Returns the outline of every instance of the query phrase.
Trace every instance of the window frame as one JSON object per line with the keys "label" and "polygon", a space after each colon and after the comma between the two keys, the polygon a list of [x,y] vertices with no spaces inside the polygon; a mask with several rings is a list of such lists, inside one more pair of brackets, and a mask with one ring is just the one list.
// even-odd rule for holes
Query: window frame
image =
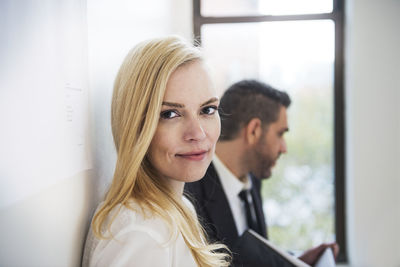
{"label": "window frame", "polygon": [[328,20],[332,20],[335,26],[334,35],[335,42],[334,81],[334,153],[335,209],[335,222],[336,242],[340,245],[340,250],[337,261],[341,263],[346,263],[348,259],[347,255],[346,228],[345,174],[346,161],[345,154],[345,110],[344,87],[344,17],[345,0],[333,0],[333,7],[332,12],[328,13],[301,14],[291,15],[265,15],[243,16],[202,16],[201,11],[201,0],[193,0],[193,31],[197,45],[201,45],[201,27],[206,24],[218,24],[223,23],[227,24],[236,23],[250,23],[280,21]]}

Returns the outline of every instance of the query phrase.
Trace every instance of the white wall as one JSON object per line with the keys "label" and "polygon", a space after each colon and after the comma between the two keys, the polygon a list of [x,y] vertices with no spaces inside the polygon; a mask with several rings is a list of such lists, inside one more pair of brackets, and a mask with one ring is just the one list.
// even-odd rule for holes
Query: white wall
{"label": "white wall", "polygon": [[83,240],[87,225],[87,215],[92,206],[90,194],[92,195],[90,163],[91,146],[88,140],[88,86],[86,1],[82,0],[47,1],[35,0],[16,1],[2,0],[0,6],[0,125],[0,266],[79,266]]}
{"label": "white wall", "polygon": [[54,185],[5,209],[0,210],[0,227],[1,231],[0,246],[0,266],[38,266],[42,267],[47,266],[79,266],[80,264],[82,247],[88,224],[87,221],[87,216],[93,205],[90,199],[93,192],[91,171],[85,171],[74,176],[66,178],[61,182]]}
{"label": "white wall", "polygon": [[400,266],[400,160],[400,29],[400,1],[396,0],[348,0],[346,8],[346,74],[347,164],[347,235],[349,243],[349,255],[351,266],[358,267],[396,267]]}

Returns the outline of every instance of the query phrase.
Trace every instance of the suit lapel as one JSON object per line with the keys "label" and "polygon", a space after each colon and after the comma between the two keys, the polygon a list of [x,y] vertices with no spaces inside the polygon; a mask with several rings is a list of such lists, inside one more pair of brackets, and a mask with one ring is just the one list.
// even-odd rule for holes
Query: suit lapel
{"label": "suit lapel", "polygon": [[207,200],[204,209],[208,214],[212,224],[217,225],[224,225],[224,227],[214,228],[216,232],[217,237],[230,247],[233,247],[234,241],[238,238],[238,234],[236,226],[228,201],[224,191],[217,173],[212,163],[211,164],[204,178],[204,188],[208,189],[206,193]]}

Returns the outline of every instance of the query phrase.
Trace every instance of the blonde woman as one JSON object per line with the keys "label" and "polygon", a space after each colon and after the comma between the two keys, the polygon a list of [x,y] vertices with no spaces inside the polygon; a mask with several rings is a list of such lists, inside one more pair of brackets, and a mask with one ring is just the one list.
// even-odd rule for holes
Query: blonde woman
{"label": "blonde woman", "polygon": [[214,153],[215,145],[220,133],[220,121],[217,108],[219,101],[199,50],[177,37],[168,37],[144,42],[132,49],[125,59],[115,80],[112,104],[112,130],[117,153],[117,161],[112,184],[104,200],[95,213],[85,246],[83,266],[183,266],[228,266],[229,255],[221,252],[227,247],[219,244],[208,244],[193,208],[183,196],[184,183],[198,180],[203,177]]}

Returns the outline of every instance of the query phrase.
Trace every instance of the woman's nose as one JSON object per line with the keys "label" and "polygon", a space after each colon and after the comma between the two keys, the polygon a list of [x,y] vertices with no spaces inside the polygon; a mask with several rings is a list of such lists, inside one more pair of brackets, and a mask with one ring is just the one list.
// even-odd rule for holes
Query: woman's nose
{"label": "woman's nose", "polygon": [[191,119],[190,119],[185,127],[184,138],[185,141],[200,141],[204,139],[205,139],[206,135],[203,125],[202,125],[200,120],[197,118],[193,118]]}

